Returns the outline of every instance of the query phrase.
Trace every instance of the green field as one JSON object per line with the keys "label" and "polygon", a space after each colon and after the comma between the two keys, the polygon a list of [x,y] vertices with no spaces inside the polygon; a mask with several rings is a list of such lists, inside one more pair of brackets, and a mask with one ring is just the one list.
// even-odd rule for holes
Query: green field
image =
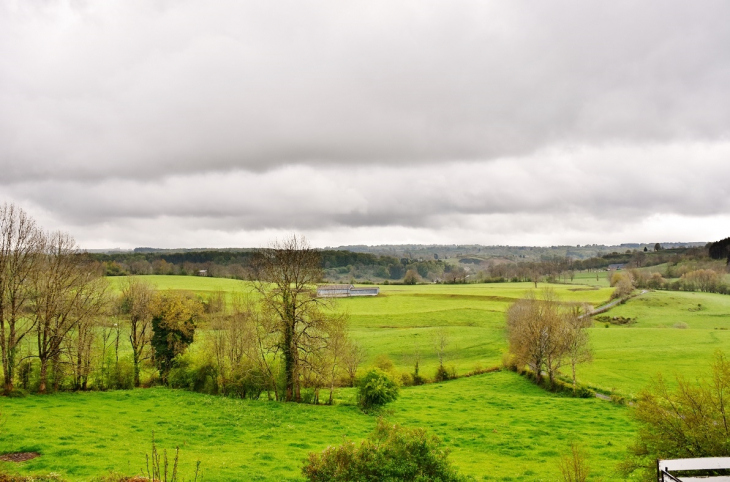
{"label": "green field", "polygon": [[[62,394],[45,397],[32,396],[20,399],[0,399],[0,453],[36,449],[44,455],[19,467],[22,473],[58,472],[78,481],[113,470],[131,474],[140,472],[153,429],[161,447],[181,446],[184,468],[201,459],[208,480],[297,480],[305,454],[340,442],[344,436],[361,439],[376,426],[374,417],[362,414],[352,403],[352,389],[339,390],[335,407],[234,400],[166,389],[151,389],[122,392]],[[613,471],[634,434],[629,408],[596,399],[575,399],[549,394],[512,372],[498,372],[447,382],[403,389],[401,398],[389,407],[388,419],[410,426],[427,428],[443,438],[460,470],[480,480],[557,480],[557,461],[574,439],[587,449],[595,479],[616,480]],[[351,335],[367,349],[370,362],[383,353],[391,358],[398,370],[411,372],[415,358],[420,357],[422,375],[432,376],[438,363],[433,336],[442,329],[448,334],[447,363],[463,375],[476,367],[498,366],[506,349],[504,310],[535,286],[530,283],[503,283],[499,284],[382,286],[380,297],[339,299],[336,309],[349,313]],[[643,294],[609,311],[606,315],[637,318],[635,324],[621,326],[596,323],[590,330],[595,362],[579,367],[579,380],[587,385],[629,396],[636,394],[659,371],[670,377],[676,372],[692,378],[704,372],[715,349],[730,347],[730,296],[710,294],[659,291]],[[147,276],[159,289],[182,289],[204,294],[222,290],[230,295],[251,290],[246,282],[211,278]],[[575,284],[551,285],[563,301],[600,305],[608,300],[611,292],[603,272],[597,284],[580,272]],[[110,279],[115,288],[121,279]]]}
{"label": "green field", "polygon": [[[503,353],[507,350],[504,329],[504,313],[508,306],[535,287],[531,282],[457,285],[381,285],[381,295],[375,298],[350,298],[338,300],[336,309],[349,313],[351,335],[366,348],[371,362],[380,354],[386,354],[400,371],[411,371],[416,358],[420,357],[422,374],[432,376],[438,364],[433,338],[438,331],[445,330],[449,340],[446,356],[448,364],[461,374],[470,372],[475,366],[488,367],[500,365]],[[595,362],[579,367],[579,380],[603,391],[633,396],[660,371],[671,378],[676,373],[691,377],[697,373],[698,366],[706,366],[715,350],[730,347],[730,296],[704,293],[655,291],[638,296],[610,310],[606,315],[636,318],[637,323],[626,326],[595,324],[590,333]],[[605,272],[599,272],[599,283],[595,283],[595,272],[576,274],[576,284],[538,284],[538,291],[549,285],[563,301],[583,302],[598,306],[608,301],[611,293]],[[160,289],[185,289],[203,294],[217,291],[234,292],[251,292],[247,282],[222,279],[172,276],[145,276]],[[112,278],[115,286],[122,278]]]}
{"label": "green field", "polygon": [[608,315],[636,318],[636,324],[619,327],[612,325],[607,329],[598,323],[590,332],[594,349],[594,362],[582,368],[582,379],[589,384],[608,390],[613,388],[624,394],[635,394],[649,382],[650,378],[661,372],[671,380],[676,373],[692,379],[707,367],[715,350],[730,348],[730,296],[718,294],[656,291],[639,296],[611,310]]}
{"label": "green field", "polygon": [[[399,370],[411,371],[416,356],[420,355],[423,374],[430,377],[438,366],[437,355],[433,345],[436,331],[445,330],[449,340],[446,356],[448,365],[453,366],[459,374],[470,372],[477,366],[488,367],[500,365],[502,356],[506,348],[504,330],[504,313],[508,306],[535,288],[532,283],[500,283],[495,284],[439,285],[385,285],[380,287],[380,296],[373,298],[348,298],[338,300],[335,309],[349,313],[351,336],[365,347],[371,361],[381,354],[388,355]],[[180,289],[206,294],[218,291],[251,293],[251,287],[247,282],[221,279],[172,276],[145,276],[144,279],[153,283],[160,289]],[[608,288],[595,289],[578,285],[549,285],[565,301],[585,302],[597,306],[607,301],[612,290]],[[111,278],[115,288],[124,278]],[[539,284],[538,290],[542,290],[547,284]]]}
{"label": "green field", "polygon": [[[363,414],[354,405],[317,406],[260,401],[243,401],[166,389],[140,389],[101,393],[64,393],[48,397],[32,396],[22,399],[0,399],[0,410],[5,415],[0,444],[3,452],[37,450],[44,456],[21,465],[23,473],[57,472],[76,480],[86,480],[101,473],[116,471],[130,474],[142,472],[153,429],[160,448],[181,447],[181,468],[190,475],[196,460],[201,460],[207,481],[254,480],[300,480],[299,471],[306,454],[341,442],[344,437],[362,439],[376,424],[375,417]],[[393,404],[389,420],[409,426],[423,427],[439,435],[452,450],[452,460],[464,473],[473,475],[478,480],[556,480],[558,459],[573,440],[586,448],[596,475],[611,475],[634,431],[625,408],[595,399],[574,399],[548,394],[512,372],[498,372],[448,382],[404,389],[401,398]],[[351,395],[347,389],[340,396]]]}

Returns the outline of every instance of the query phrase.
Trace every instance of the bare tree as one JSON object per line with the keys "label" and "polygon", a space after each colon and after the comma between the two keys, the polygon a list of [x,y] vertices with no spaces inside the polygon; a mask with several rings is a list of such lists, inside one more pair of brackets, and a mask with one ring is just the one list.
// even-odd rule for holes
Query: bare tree
{"label": "bare tree", "polygon": [[[48,368],[49,362],[55,361],[54,368],[58,370],[58,364],[65,339],[73,329],[86,320],[95,318],[105,309],[107,285],[93,265],[78,252],[74,239],[64,233],[58,232],[47,236],[42,256],[42,263],[33,280],[34,284],[33,314],[37,338],[37,356],[40,361],[40,378],[39,393],[47,393]],[[59,381],[56,376],[53,382],[57,389]]]}
{"label": "bare tree", "polygon": [[281,242],[274,243],[270,248],[261,250],[257,253],[253,265],[255,280],[254,286],[260,297],[260,312],[267,320],[266,324],[275,330],[277,337],[277,344],[284,361],[285,391],[284,397],[286,401],[301,400],[301,382],[303,363],[313,359],[312,352],[326,345],[326,340],[329,336],[327,330],[334,313],[325,309],[325,303],[332,302],[316,298],[316,283],[321,281],[322,277],[319,252],[309,246],[304,238],[294,235]]}
{"label": "bare tree", "polygon": [[586,314],[590,313],[591,309],[588,305],[584,305],[582,311],[575,307],[572,312],[566,315],[565,319],[567,324],[565,333],[566,339],[566,354],[571,367],[572,380],[573,386],[573,393],[577,393],[577,385],[576,370],[578,364],[585,363],[592,361],[592,351],[589,342],[589,337],[587,329],[591,326],[591,318]]}
{"label": "bare tree", "polygon": [[21,209],[13,205],[3,204],[0,208],[0,352],[2,359],[4,390],[7,394],[13,390],[14,375],[19,347],[25,336],[32,332],[34,325],[34,319],[25,315],[26,309],[30,302],[32,293],[30,282],[40,263],[43,238],[34,221]]}
{"label": "bare tree", "polygon": [[73,376],[73,390],[86,390],[88,386],[88,381],[92,370],[93,362],[93,351],[92,346],[96,338],[96,324],[94,318],[85,318],[78,323],[76,327],[65,340],[67,347],[66,351],[69,358],[69,363]]}
{"label": "bare tree", "polygon": [[119,303],[120,312],[128,317],[130,331],[129,340],[131,345],[134,370],[134,387],[140,387],[140,364],[151,357],[149,347],[152,334],[152,302],[155,291],[154,287],[148,283],[136,278],[129,278],[122,284],[122,291]]}
{"label": "bare tree", "polygon": [[327,376],[329,384],[329,393],[328,404],[333,405],[333,395],[338,376],[346,366],[347,357],[350,346],[347,330],[346,318],[343,314],[339,316],[331,318],[327,328],[328,336],[326,340],[327,344],[325,353],[325,357],[327,370]]}
{"label": "bare tree", "polygon": [[565,359],[569,344],[568,330],[570,318],[574,316],[573,311],[562,306],[553,291],[548,289],[543,291],[541,299],[536,297],[531,291],[526,297],[513,304],[507,311],[507,326],[510,350],[519,365],[527,365],[534,374],[538,383],[542,381],[543,372],[546,372],[552,385],[555,377]]}
{"label": "bare tree", "polygon": [[[351,388],[355,386],[355,381],[359,367],[364,362],[367,357],[367,353],[361,345],[350,340],[343,360]],[[418,372],[418,363],[419,357],[416,362],[416,375]]]}
{"label": "bare tree", "polygon": [[436,330],[433,337],[433,342],[439,361],[439,366],[442,367],[444,366],[444,361],[446,352],[446,348],[450,343],[448,331],[442,327]]}

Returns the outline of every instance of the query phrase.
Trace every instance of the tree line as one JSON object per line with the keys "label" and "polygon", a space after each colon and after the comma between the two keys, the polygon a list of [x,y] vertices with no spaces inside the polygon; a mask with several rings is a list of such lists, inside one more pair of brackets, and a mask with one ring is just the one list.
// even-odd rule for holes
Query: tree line
{"label": "tree line", "polygon": [[[115,292],[95,259],[80,251],[69,234],[44,232],[21,208],[7,204],[0,206],[0,347],[4,393],[12,393],[17,387],[42,393],[64,389],[80,390],[140,387],[144,370],[151,372],[145,383],[159,383],[255,399],[263,393],[278,400],[305,401],[304,390],[310,391],[309,401],[318,403],[321,389],[329,389],[327,402],[331,403],[334,388],[342,384],[353,385],[358,366],[364,359],[364,351],[349,339],[346,318],[335,310],[330,301],[316,298],[316,283],[322,278],[320,253],[296,236],[253,254],[250,265],[256,280],[250,293],[229,297],[224,292],[201,296],[179,291],[159,291],[139,278],[126,278]],[[206,329],[200,361],[185,355],[201,327]]]}

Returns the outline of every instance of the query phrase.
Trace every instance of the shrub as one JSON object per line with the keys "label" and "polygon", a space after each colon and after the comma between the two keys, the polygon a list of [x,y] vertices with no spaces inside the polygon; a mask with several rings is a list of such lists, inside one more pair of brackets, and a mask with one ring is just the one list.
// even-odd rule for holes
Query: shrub
{"label": "shrub", "polygon": [[457,378],[455,371],[453,368],[448,369],[440,364],[436,371],[434,378],[434,382],[440,382],[449,380]]}
{"label": "shrub", "polygon": [[392,374],[396,374],[395,366],[393,362],[387,355],[383,354],[379,354],[375,359],[373,365],[377,368],[381,370]]}
{"label": "shrub", "polygon": [[248,366],[242,366],[234,370],[228,379],[224,380],[223,386],[223,390],[226,395],[238,398],[258,399],[262,393],[266,388],[266,377],[258,367]]}
{"label": "shrub", "polygon": [[397,399],[399,391],[399,385],[389,373],[377,368],[372,368],[361,378],[357,381],[358,391],[358,403],[364,409],[368,409],[384,405]]}
{"label": "shrub", "polygon": [[611,296],[611,299],[622,298],[628,297],[632,292],[634,288],[634,279],[630,272],[625,272],[621,273],[616,271],[611,278],[611,286],[615,286],[615,289]]}
{"label": "shrub", "polygon": [[192,391],[210,394],[217,394],[219,390],[217,380],[217,371],[212,362],[206,361],[197,366],[193,362],[188,356],[182,356],[175,359],[171,370],[168,377],[168,383],[173,388],[180,388]]}
{"label": "shrub", "polygon": [[398,425],[391,425],[380,419],[375,432],[367,439],[358,444],[348,440],[338,447],[329,447],[321,453],[310,453],[301,472],[309,482],[382,481],[396,481],[407,480],[424,482],[428,481],[457,482],[469,480],[454,470],[447,458],[450,451],[442,447],[442,441],[436,436],[427,434],[425,430],[404,428]]}
{"label": "shrub", "polygon": [[623,469],[625,475],[641,468],[648,477],[656,475],[656,459],[707,457],[730,457],[730,444],[728,440],[727,416],[729,405],[727,394],[730,389],[730,361],[718,350],[707,377],[698,381],[692,381],[677,377],[676,383],[669,385],[660,376],[646,389],[640,395],[633,413],[639,425],[636,442],[630,449],[629,459],[624,462]]}
{"label": "shrub", "polygon": [[502,366],[507,369],[516,372],[518,368],[516,356],[511,353],[505,351],[502,356]]}
{"label": "shrub", "polygon": [[561,457],[560,468],[563,482],[586,482],[591,469],[587,466],[587,457],[585,452],[577,443],[571,443],[571,453]]}
{"label": "shrub", "polygon": [[103,374],[102,384],[101,388],[114,390],[125,389],[132,389],[134,386],[134,367],[132,361],[129,357],[122,358],[117,362],[113,354],[109,354],[106,361],[107,367]]}

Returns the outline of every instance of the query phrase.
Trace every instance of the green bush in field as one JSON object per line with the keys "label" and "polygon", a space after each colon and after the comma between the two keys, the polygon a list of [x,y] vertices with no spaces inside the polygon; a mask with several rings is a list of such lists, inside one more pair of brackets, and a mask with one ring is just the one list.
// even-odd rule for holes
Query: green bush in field
{"label": "green bush in field", "polygon": [[217,379],[217,370],[213,363],[206,361],[198,365],[194,364],[188,357],[179,357],[175,359],[174,367],[170,371],[168,378],[169,385],[174,388],[180,388],[202,393],[211,394],[218,394],[219,390]]}
{"label": "green bush in field", "polygon": [[454,368],[448,369],[443,365],[439,365],[436,371],[434,378],[434,382],[440,382],[450,380],[456,378],[456,374]]}
{"label": "green bush in field", "polygon": [[399,392],[399,386],[396,380],[388,373],[378,368],[372,368],[362,377],[357,381],[358,391],[358,403],[364,409],[368,409],[384,405],[397,399]]}
{"label": "green bush in field", "polygon": [[106,389],[132,389],[134,386],[134,367],[132,361],[129,357],[120,358],[117,362],[113,354],[109,354],[106,361],[106,368],[102,377],[103,385],[99,388]]}
{"label": "green bush in field", "polygon": [[730,429],[727,416],[730,405],[726,395],[730,390],[730,360],[719,349],[715,354],[709,375],[704,379],[693,381],[677,376],[677,389],[673,389],[660,375],[639,396],[633,414],[640,426],[635,443],[629,449],[629,457],[621,464],[625,476],[637,471],[647,480],[653,480],[657,459],[709,457],[730,457]]}
{"label": "green bush in field", "polygon": [[302,470],[304,476],[310,482],[381,481],[402,481],[406,480],[424,482],[429,481],[454,482],[471,480],[457,473],[447,459],[450,450],[443,448],[440,438],[427,434],[424,429],[410,429],[395,425],[390,425],[380,419],[375,432],[367,439],[358,444],[348,441],[337,447],[330,447],[321,453],[311,453]]}

